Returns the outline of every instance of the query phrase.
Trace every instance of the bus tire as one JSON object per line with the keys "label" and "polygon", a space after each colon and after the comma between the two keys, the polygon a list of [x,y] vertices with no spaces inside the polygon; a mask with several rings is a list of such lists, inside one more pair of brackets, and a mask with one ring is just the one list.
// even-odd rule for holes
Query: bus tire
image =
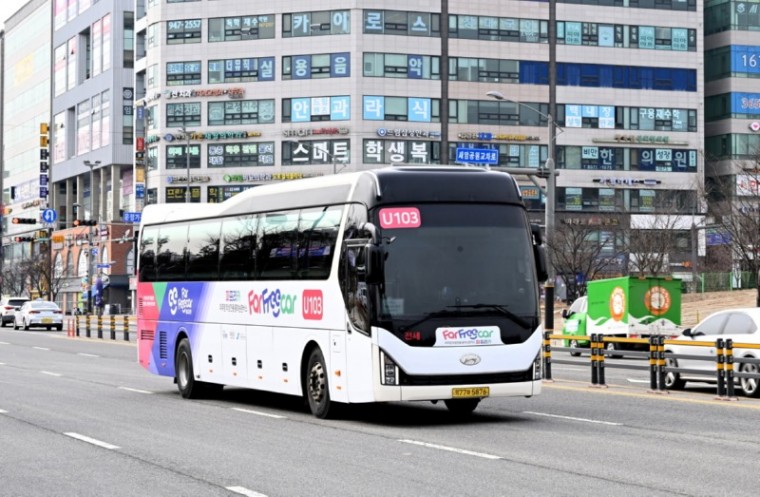
{"label": "bus tire", "polygon": [[305,396],[311,413],[316,417],[322,419],[328,418],[331,412],[332,403],[330,399],[328,377],[328,372],[324,357],[320,349],[316,346],[310,353],[306,369],[304,373]]}
{"label": "bus tire", "polygon": [[195,380],[194,373],[191,347],[188,338],[183,338],[179,344],[175,358],[175,380],[182,398],[191,399],[202,398],[204,391],[204,383]]}
{"label": "bus tire", "polygon": [[570,340],[569,345],[570,350],[571,348],[570,355],[574,357],[578,357],[581,356],[581,352],[578,350],[580,347],[578,340],[572,339],[574,340]]}
{"label": "bus tire", "polygon": [[476,398],[472,399],[447,399],[443,401],[450,413],[458,417],[466,417],[472,414],[478,405],[481,399]]}

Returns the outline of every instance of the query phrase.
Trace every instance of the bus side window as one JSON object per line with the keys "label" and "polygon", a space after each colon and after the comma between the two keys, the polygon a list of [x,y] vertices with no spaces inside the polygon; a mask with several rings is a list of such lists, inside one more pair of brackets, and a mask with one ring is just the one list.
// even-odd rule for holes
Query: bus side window
{"label": "bus side window", "polygon": [[157,278],[163,281],[175,281],[184,280],[186,276],[185,266],[186,262],[186,253],[188,241],[187,236],[187,225],[169,225],[160,227],[157,242],[156,260],[157,272]]}
{"label": "bus side window", "polygon": [[206,280],[213,281],[218,279],[220,230],[220,223],[217,221],[206,221],[204,222],[191,224],[189,228],[188,239],[189,237],[187,252],[187,280],[205,281]]}
{"label": "bus side window", "polygon": [[329,276],[336,247],[337,238],[342,212],[342,206],[335,206],[316,209],[302,209],[299,224],[298,257],[298,271],[300,279],[327,279]]}
{"label": "bus side window", "polygon": [[146,227],[143,231],[139,247],[139,280],[142,282],[149,282],[156,281],[155,252],[155,243],[158,232],[158,228]]}
{"label": "bus side window", "polygon": [[297,246],[299,210],[270,213],[262,215],[260,230],[261,235],[260,244],[260,279],[295,279],[295,273],[297,266]]}
{"label": "bus side window", "polygon": [[256,234],[258,217],[253,215],[225,219],[222,224],[220,268],[220,280],[252,279],[256,272]]}

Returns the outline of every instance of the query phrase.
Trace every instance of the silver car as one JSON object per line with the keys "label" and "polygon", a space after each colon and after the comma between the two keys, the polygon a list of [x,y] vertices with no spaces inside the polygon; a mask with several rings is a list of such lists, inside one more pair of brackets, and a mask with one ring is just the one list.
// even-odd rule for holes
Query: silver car
{"label": "silver car", "polygon": [[54,328],[60,331],[63,327],[63,314],[59,307],[56,303],[42,300],[33,300],[25,303],[15,312],[14,323],[14,329],[21,329],[28,330],[32,327],[43,327],[49,330]]}
{"label": "silver car", "polygon": [[[667,372],[665,380],[665,388],[682,389],[687,381],[714,383],[716,372],[716,346],[704,346],[706,342],[714,344],[717,339],[732,339],[734,343],[760,346],[760,308],[741,308],[718,311],[708,316],[692,329],[686,329],[678,339],[679,344],[666,344],[665,348],[666,352],[688,356],[676,359],[671,357],[666,359],[667,366],[689,370],[683,373]],[[746,396],[760,397],[760,381],[755,378],[738,378],[738,385]],[[744,348],[740,346],[733,349],[733,358],[746,358],[750,360],[760,358],[760,348]],[[753,362],[742,362],[735,365],[735,370],[744,373],[757,375],[760,370],[758,364]],[[703,346],[688,345],[687,342],[700,342]]]}

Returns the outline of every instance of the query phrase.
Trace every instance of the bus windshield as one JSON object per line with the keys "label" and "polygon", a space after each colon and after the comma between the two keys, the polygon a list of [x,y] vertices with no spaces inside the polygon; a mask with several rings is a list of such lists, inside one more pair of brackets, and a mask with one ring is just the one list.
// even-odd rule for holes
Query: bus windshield
{"label": "bus windshield", "polygon": [[486,325],[499,325],[503,343],[519,343],[528,338],[538,324],[538,292],[531,238],[524,209],[513,205],[453,204],[433,204],[378,209],[375,220],[379,230],[385,254],[384,279],[379,289],[378,324],[403,338],[405,332],[413,329],[417,345],[431,345],[434,340],[436,326],[456,326],[459,317],[471,325],[481,321]]}

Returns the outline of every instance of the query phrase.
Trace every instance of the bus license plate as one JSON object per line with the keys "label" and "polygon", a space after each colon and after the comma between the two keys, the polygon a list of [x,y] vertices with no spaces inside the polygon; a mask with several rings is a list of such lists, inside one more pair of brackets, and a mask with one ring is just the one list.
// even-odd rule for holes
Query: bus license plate
{"label": "bus license plate", "polygon": [[479,398],[488,397],[490,394],[490,387],[468,387],[466,388],[452,388],[452,398]]}

